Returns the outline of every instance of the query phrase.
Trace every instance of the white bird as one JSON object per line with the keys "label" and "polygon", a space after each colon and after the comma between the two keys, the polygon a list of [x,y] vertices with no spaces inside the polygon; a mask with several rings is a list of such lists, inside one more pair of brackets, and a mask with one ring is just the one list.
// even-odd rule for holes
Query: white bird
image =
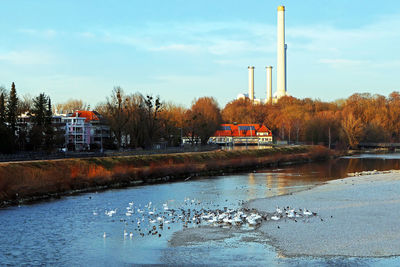
{"label": "white bird", "polygon": [[126,230],[124,230],[124,237],[128,236],[128,234]]}
{"label": "white bird", "polygon": [[276,221],[280,219],[280,217],[279,217],[275,215],[271,217],[271,219]]}
{"label": "white bird", "polygon": [[104,232],[103,237],[104,238],[106,238],[106,232]]}
{"label": "white bird", "polygon": [[289,218],[291,218],[295,217],[295,214],[293,208],[291,211],[290,209],[287,213],[287,217]]}
{"label": "white bird", "polygon": [[308,216],[312,215],[312,212],[306,209],[304,209],[303,212],[304,215]]}
{"label": "white bird", "polygon": [[248,217],[247,220],[248,224],[252,226],[257,225],[257,221],[252,218],[253,217]]}
{"label": "white bird", "polygon": [[278,207],[277,206],[276,211],[279,215],[280,214],[282,213],[282,210]]}
{"label": "white bird", "polygon": [[96,216],[99,214],[95,211],[93,211],[93,215]]}
{"label": "white bird", "polygon": [[241,224],[242,222],[242,218],[241,220],[240,216],[235,216],[233,219],[233,221],[237,224]]}
{"label": "white bird", "polygon": [[133,237],[133,233],[131,231],[129,235],[130,237],[131,240]]}
{"label": "white bird", "polygon": [[116,211],[117,209],[114,210],[106,211],[105,214],[110,217],[112,217],[115,213],[116,215]]}

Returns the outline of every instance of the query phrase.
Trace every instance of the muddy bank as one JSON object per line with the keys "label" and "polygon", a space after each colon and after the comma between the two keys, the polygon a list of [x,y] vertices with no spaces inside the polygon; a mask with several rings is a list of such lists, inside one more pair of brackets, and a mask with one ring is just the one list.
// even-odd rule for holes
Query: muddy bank
{"label": "muddy bank", "polygon": [[268,199],[259,199],[251,202],[247,205],[260,211],[273,212],[276,206],[284,207],[289,206],[295,208],[306,208],[318,213],[315,217],[306,219],[270,221],[263,223],[258,229],[281,254],[288,256],[339,256],[362,257],[384,257],[400,255],[400,228],[399,223],[400,215],[397,211],[400,207],[400,174],[396,171],[390,173],[366,175],[331,181],[324,185],[318,186],[306,191]]}
{"label": "muddy bank", "polygon": [[49,198],[56,198],[66,194],[85,192],[95,190],[128,186],[149,183],[155,183],[185,179],[190,179],[195,176],[214,175],[249,170],[262,167],[275,166],[320,160],[335,156],[333,152],[325,148],[316,146],[293,146],[256,150],[234,151],[221,151],[154,155],[117,157],[72,159],[20,162],[0,163],[0,205],[4,206]]}

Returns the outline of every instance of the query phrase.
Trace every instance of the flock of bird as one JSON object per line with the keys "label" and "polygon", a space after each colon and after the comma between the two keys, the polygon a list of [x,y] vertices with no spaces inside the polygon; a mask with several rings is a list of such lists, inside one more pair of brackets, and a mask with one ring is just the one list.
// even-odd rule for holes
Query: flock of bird
{"label": "flock of bird", "polygon": [[[164,203],[161,208],[156,208],[151,201],[143,206],[130,202],[125,211],[118,211],[118,209],[105,210],[104,215],[110,217],[112,221],[115,221],[115,216],[123,214],[119,221],[125,223],[125,228],[123,234],[124,239],[128,238],[132,239],[136,236],[141,236],[150,235],[158,237],[162,237],[162,231],[166,229],[170,229],[173,224],[181,224],[183,228],[202,226],[237,227],[251,229],[255,229],[264,221],[294,220],[296,222],[301,219],[306,220],[311,217],[316,216],[318,214],[307,209],[296,209],[289,207],[276,207],[275,211],[262,213],[254,209],[243,208],[235,209],[230,209],[227,207],[211,209],[199,208],[201,202],[195,199],[185,198],[184,205],[178,208],[169,208],[168,203]],[[93,211],[94,217],[99,215],[98,211]],[[104,231],[103,237],[107,238],[107,233]],[[128,234],[127,228],[133,229]]]}

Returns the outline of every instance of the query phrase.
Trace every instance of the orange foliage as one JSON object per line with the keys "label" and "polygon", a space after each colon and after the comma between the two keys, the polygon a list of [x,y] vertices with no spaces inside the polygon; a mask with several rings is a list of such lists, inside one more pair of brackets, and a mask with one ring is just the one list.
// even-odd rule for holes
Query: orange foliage
{"label": "orange foliage", "polygon": [[399,92],[392,92],[388,98],[381,95],[361,94],[354,94],[346,99],[328,102],[306,98],[300,99],[288,96],[282,98],[275,104],[253,104],[249,99],[240,99],[229,102],[221,112],[224,123],[262,123],[272,130],[276,140],[299,141],[316,144],[321,143],[327,145],[331,144],[355,146],[360,142],[400,142],[400,96]]}

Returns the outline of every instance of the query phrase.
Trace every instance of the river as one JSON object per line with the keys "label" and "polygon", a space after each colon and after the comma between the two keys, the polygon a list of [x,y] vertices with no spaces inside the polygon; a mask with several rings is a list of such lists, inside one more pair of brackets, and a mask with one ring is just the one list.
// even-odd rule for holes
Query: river
{"label": "river", "polygon": [[[297,264],[320,265],[388,265],[399,266],[400,257],[382,258],[351,258],[345,257],[313,258],[309,257],[285,258],[275,251],[266,240],[262,240],[255,229],[221,229],[229,234],[218,235],[214,232],[195,240],[182,244],[172,242],[176,233],[198,227],[194,222],[187,227],[181,222],[174,222],[157,229],[156,235],[152,230],[153,224],[148,221],[150,211],[160,215],[168,205],[168,210],[233,209],[240,208],[243,202],[259,198],[267,198],[307,189],[330,180],[346,177],[347,173],[366,170],[383,170],[400,169],[400,154],[365,154],[322,162],[282,167],[278,169],[263,169],[250,172],[224,176],[192,178],[180,182],[139,186],[129,188],[69,196],[56,200],[0,209],[0,266],[122,266],[134,264],[187,265],[199,264],[212,265],[266,265],[270,264],[288,266]],[[124,236],[124,229],[128,235],[131,231],[133,236]]]}

